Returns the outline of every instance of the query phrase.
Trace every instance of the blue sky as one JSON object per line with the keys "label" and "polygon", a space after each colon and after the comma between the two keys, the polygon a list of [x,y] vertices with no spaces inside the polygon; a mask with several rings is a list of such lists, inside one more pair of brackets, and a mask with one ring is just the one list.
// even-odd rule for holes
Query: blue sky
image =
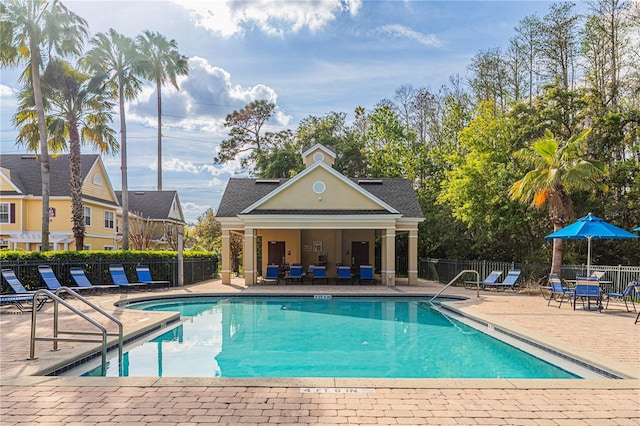
{"label": "blue sky", "polygon": [[[297,1],[94,1],[62,1],[69,8],[87,21],[91,35],[113,29],[133,38],[144,30],[157,31],[177,41],[180,52],[190,58],[190,76],[180,79],[180,90],[163,88],[163,190],[178,190],[187,221],[192,222],[208,207],[217,208],[228,178],[237,172],[237,164],[214,166],[213,161],[218,145],[229,133],[223,126],[226,115],[258,98],[276,103],[276,115],[269,124],[269,130],[296,129],[298,122],[309,115],[321,116],[331,111],[346,112],[350,121],[357,106],[371,110],[381,99],[392,98],[396,89],[405,84],[436,90],[456,74],[465,80],[470,59],[481,50],[506,46],[520,20],[533,13],[541,17],[547,13],[550,2],[536,1],[383,1],[338,0]],[[137,100],[127,105],[129,190],[156,190],[156,130],[155,89],[146,87]],[[15,145],[15,130],[9,122],[15,111],[19,69],[3,70],[0,76],[0,152],[21,153],[23,149]],[[115,190],[121,187],[119,157],[103,157]]]}

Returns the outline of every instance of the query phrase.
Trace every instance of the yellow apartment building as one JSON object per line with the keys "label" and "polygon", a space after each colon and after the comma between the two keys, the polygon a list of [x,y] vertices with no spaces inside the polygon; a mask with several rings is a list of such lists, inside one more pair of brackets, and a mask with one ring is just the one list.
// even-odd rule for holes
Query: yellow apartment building
{"label": "yellow apartment building", "polygon": [[[21,155],[1,155],[0,160],[0,247],[36,251],[40,250],[42,215],[42,195],[40,163],[35,155]],[[81,155],[81,161],[83,202],[86,227],[84,245],[86,250],[109,250],[117,247],[116,220],[119,205],[100,155]],[[75,250],[75,241],[72,230],[70,184],[70,167],[68,155],[51,156],[50,163],[51,178],[50,185],[50,206],[49,210],[50,242],[52,250]]]}
{"label": "yellow apartment building", "polygon": [[[176,250],[178,229],[185,225],[185,221],[179,198],[177,191],[148,191],[128,191],[129,196],[128,201],[130,222],[133,220],[151,221],[151,232],[149,245],[140,249],[167,250]],[[122,205],[122,191],[115,191],[119,204]],[[122,213],[122,209],[119,209],[118,214],[119,223],[121,223]]]}

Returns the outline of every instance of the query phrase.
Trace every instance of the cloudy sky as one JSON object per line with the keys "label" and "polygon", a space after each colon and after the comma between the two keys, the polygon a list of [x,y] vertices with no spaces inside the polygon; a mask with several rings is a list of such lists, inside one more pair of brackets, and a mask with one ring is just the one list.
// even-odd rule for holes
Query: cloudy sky
{"label": "cloudy sky", "polygon": [[[208,207],[217,208],[228,178],[235,175],[237,164],[214,166],[213,161],[218,145],[229,133],[223,126],[225,116],[254,100],[264,99],[277,104],[277,114],[269,124],[270,130],[295,129],[300,120],[311,115],[320,116],[332,111],[347,113],[351,121],[355,107],[373,108],[378,101],[393,97],[395,90],[404,84],[436,90],[457,73],[464,79],[470,59],[481,50],[506,46],[520,20],[531,14],[546,15],[550,3],[541,1],[384,1],[341,0],[276,1],[264,0],[236,1],[66,1],[62,3],[87,21],[92,35],[112,29],[133,38],[145,30],[156,31],[177,42],[181,53],[190,58],[190,75],[180,80],[180,91],[167,87],[163,91],[163,190],[178,190],[187,221],[192,222]],[[155,90],[148,86],[134,102],[127,104],[129,190],[155,190],[157,183]],[[11,117],[15,112],[19,70],[3,70],[0,75],[0,148],[2,153],[23,153],[23,149],[15,144],[15,130],[11,125]],[[114,189],[121,188],[119,157],[104,157]]]}

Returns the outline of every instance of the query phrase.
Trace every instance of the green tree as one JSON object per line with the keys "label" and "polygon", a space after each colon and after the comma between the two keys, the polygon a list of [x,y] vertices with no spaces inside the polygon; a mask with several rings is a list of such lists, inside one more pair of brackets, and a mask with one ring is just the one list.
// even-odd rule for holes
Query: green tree
{"label": "green tree", "polygon": [[214,208],[208,208],[205,212],[198,216],[196,224],[193,227],[190,233],[191,240],[194,241],[194,249],[221,252],[221,225],[216,219]]}
{"label": "green tree", "polygon": [[2,38],[0,58],[2,66],[11,66],[26,62],[29,66],[22,75],[24,82],[32,87],[33,92],[39,139],[42,186],[42,231],[41,248],[44,252],[49,249],[49,219],[50,173],[47,131],[41,82],[41,71],[45,66],[47,61],[55,54],[64,56],[80,54],[88,30],[86,21],[70,11],[58,1],[46,2],[34,0],[10,0],[2,4],[0,17]]}
{"label": "green tree", "polygon": [[44,74],[43,83],[43,90],[46,100],[47,111],[57,122],[56,128],[63,129],[69,140],[70,186],[72,205],[72,219],[76,250],[82,250],[84,245],[85,224],[82,196],[81,145],[88,144],[99,151],[106,153],[114,153],[118,151],[118,145],[114,130],[109,126],[113,120],[111,111],[113,106],[108,96],[103,93],[92,90],[89,86],[89,76],[73,68],[69,63],[59,60],[49,62]]}
{"label": "green tree", "polygon": [[[514,150],[520,148],[513,125],[505,115],[496,112],[493,103],[487,102],[482,104],[467,127],[459,134],[461,149],[450,155],[451,170],[446,171],[438,202],[449,207],[453,218],[467,225],[466,233],[472,236],[472,245],[468,254],[496,259],[513,260],[524,254],[518,249],[529,246],[523,236],[522,209],[517,203],[509,202],[507,194],[510,186],[519,171],[513,161],[509,161]],[[518,244],[514,240],[516,236],[521,239]]]}
{"label": "green tree", "polygon": [[111,28],[108,33],[98,33],[90,41],[91,48],[80,61],[82,66],[94,73],[91,84],[112,94],[119,102],[120,130],[121,139],[120,143],[121,161],[122,197],[123,220],[122,227],[123,234],[122,247],[126,251],[129,247],[129,218],[127,168],[127,138],[125,112],[125,101],[134,99],[139,92],[142,85],[136,73],[136,61],[138,57],[133,40],[117,32]]}
{"label": "green tree", "polygon": [[177,77],[183,75],[188,75],[188,59],[179,53],[176,40],[169,40],[163,35],[157,32],[146,30],[139,36],[136,39],[140,56],[138,63],[138,71],[142,76],[156,85],[157,103],[157,136],[158,140],[157,151],[157,189],[162,191],[162,86],[169,81],[178,91]]}
{"label": "green tree", "polygon": [[522,19],[515,28],[516,33],[515,40],[520,47],[524,60],[524,69],[527,79],[526,88],[528,91],[528,103],[531,108],[534,95],[536,91],[536,80],[539,76],[536,70],[541,50],[541,39],[542,23],[538,16],[534,15],[530,15]]}
{"label": "green tree", "polygon": [[[299,145],[308,147],[318,143],[335,149],[336,157],[333,167],[346,176],[353,177],[366,177],[366,164],[364,148],[364,140],[359,129],[346,125],[346,113],[333,111],[321,116],[310,116],[301,120],[296,131],[296,138]],[[356,113],[365,114],[363,108],[358,108]]]}
{"label": "green tree", "polygon": [[336,153],[337,157],[333,167],[342,174],[351,178],[366,178],[368,175],[368,162],[366,157],[364,139],[358,130],[351,128],[344,136],[340,144],[336,145]]}
{"label": "green tree", "polygon": [[243,171],[255,165],[259,154],[263,148],[264,141],[263,140],[262,129],[265,124],[272,116],[276,105],[264,100],[258,100],[252,102],[240,110],[228,114],[225,121],[224,126],[231,129],[229,133],[230,138],[223,141],[220,145],[220,149],[217,156],[213,159],[215,164],[223,164],[240,157],[240,163]]}
{"label": "green tree", "polygon": [[289,178],[301,171],[304,167],[300,153],[300,148],[298,143],[290,130],[286,130],[276,133],[268,133],[264,136],[270,140],[257,155],[256,163],[254,171],[254,175],[261,178]]}
{"label": "green tree", "polygon": [[423,145],[416,144],[416,133],[399,122],[398,117],[388,104],[375,108],[368,118],[368,129],[365,135],[365,146],[367,157],[371,160],[369,166],[369,175],[373,177],[405,177],[414,182],[418,176],[418,166],[424,154]]}
{"label": "green tree", "polygon": [[[578,134],[573,136],[565,143],[560,143],[550,131],[545,132],[544,136],[534,141],[530,147],[523,148],[513,154],[517,159],[521,160],[532,169],[512,185],[510,192],[511,199],[530,204],[538,209],[547,206],[554,232],[568,224],[574,217],[573,201],[570,195],[571,191],[580,190],[592,190],[596,188],[606,189],[601,180],[608,172],[606,167],[602,162],[582,157],[586,149],[587,138],[590,128]],[[554,238],[551,273],[560,274],[562,262],[562,240]]]}
{"label": "green tree", "polygon": [[557,79],[564,90],[569,90],[572,86],[575,70],[577,65],[580,41],[580,36],[578,27],[579,17],[574,11],[575,3],[567,2],[552,3],[549,11],[542,20],[541,30],[540,58],[551,80]]}

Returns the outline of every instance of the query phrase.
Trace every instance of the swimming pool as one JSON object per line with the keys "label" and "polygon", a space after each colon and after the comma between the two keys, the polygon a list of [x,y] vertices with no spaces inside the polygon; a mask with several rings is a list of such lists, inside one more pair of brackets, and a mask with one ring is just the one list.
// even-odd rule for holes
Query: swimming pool
{"label": "swimming pool", "polygon": [[[533,356],[440,313],[422,299],[394,298],[377,298],[244,297],[240,298],[200,298],[146,302],[129,305],[129,308],[179,312],[183,320],[180,325],[130,350],[125,354],[122,367],[115,358],[109,361],[106,376],[165,377],[309,377],[394,378],[577,378],[573,374]],[[84,375],[100,375],[100,370],[96,369]]]}

